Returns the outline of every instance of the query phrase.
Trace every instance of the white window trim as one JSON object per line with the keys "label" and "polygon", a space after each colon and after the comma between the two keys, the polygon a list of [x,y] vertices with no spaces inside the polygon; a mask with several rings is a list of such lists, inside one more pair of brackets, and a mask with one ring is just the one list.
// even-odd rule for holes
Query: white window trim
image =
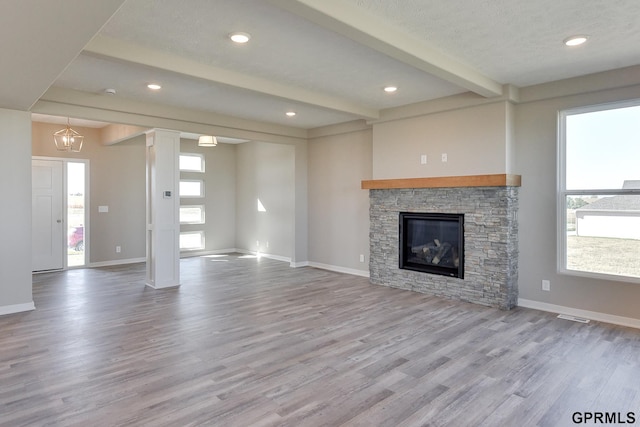
{"label": "white window trim", "polygon": [[181,253],[182,252],[197,251],[202,250],[206,248],[205,233],[202,229],[197,231],[188,231],[180,232],[180,235],[187,234],[200,234],[201,236],[202,247],[188,248],[180,248]]}
{"label": "white window trim", "polygon": [[184,199],[205,198],[205,185],[204,180],[198,179],[180,179],[180,182],[200,182],[201,184],[201,194],[199,195],[184,195],[180,194],[180,199]]}
{"label": "white window trim", "polygon": [[589,272],[578,270],[571,270],[566,267],[567,251],[566,227],[567,219],[566,198],[570,196],[591,195],[595,194],[602,195],[640,195],[640,190],[607,189],[571,190],[566,190],[566,118],[570,115],[639,106],[640,100],[634,100],[592,105],[562,110],[558,113],[557,157],[557,187],[556,191],[557,197],[556,205],[557,211],[557,273],[565,275],[631,283],[640,283],[640,278],[602,273]]}
{"label": "white window trim", "polygon": [[204,173],[205,171],[205,157],[203,154],[199,153],[185,153],[181,152],[178,156],[184,156],[199,157],[201,160],[201,170],[191,169],[183,169],[179,168],[181,172],[190,173]]}
{"label": "white window trim", "polygon": [[180,205],[180,209],[185,208],[200,208],[202,213],[200,221],[188,221],[186,222],[180,221],[180,224],[186,225],[189,224],[204,224],[206,223],[205,216],[206,214],[204,205]]}

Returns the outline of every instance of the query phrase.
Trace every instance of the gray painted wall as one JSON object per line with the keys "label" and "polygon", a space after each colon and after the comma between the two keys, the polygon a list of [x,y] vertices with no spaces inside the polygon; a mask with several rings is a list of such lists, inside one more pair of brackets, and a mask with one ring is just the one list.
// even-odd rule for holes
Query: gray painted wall
{"label": "gray painted wall", "polygon": [[[145,221],[146,201],[145,174],[146,164],[144,135],[119,144],[105,146],[100,143],[100,129],[71,126],[85,136],[84,144],[81,153],[60,152],[55,149],[52,138],[54,132],[64,127],[56,124],[33,123],[32,154],[36,156],[82,159],[88,159],[90,163],[90,238],[89,263],[106,262],[142,258],[146,255],[145,233],[146,227]],[[108,206],[108,213],[98,213],[98,206]],[[115,253],[115,246],[121,246],[121,253]]]}
{"label": "gray painted wall", "polygon": [[2,196],[2,203],[0,207],[0,235],[2,239],[0,246],[0,313],[9,306],[28,305],[32,303],[31,248],[31,122],[30,113],[4,109],[0,109],[0,144],[2,151],[0,158],[0,189]]}
{"label": "gray painted wall", "polygon": [[204,155],[205,163],[205,173],[189,173],[181,172],[181,178],[190,179],[203,179],[205,188],[205,199],[181,199],[181,204],[192,204],[196,205],[205,204],[205,225],[181,225],[181,231],[205,230],[205,251],[215,251],[235,248],[236,208],[236,146],[228,144],[219,144],[215,147],[199,147],[196,140],[181,139],[181,153],[196,153]]}
{"label": "gray painted wall", "polygon": [[[556,210],[557,126],[559,110],[635,98],[640,98],[640,85],[622,89],[606,90],[574,96],[567,96],[517,105],[515,109],[515,172],[522,175],[522,185],[520,195],[520,273],[519,278],[520,298],[632,318],[640,319],[640,284],[594,279],[558,274],[556,257],[557,251]],[[551,280],[551,292],[541,291],[541,279]],[[585,84],[584,91],[592,90],[592,86]]]}
{"label": "gray painted wall", "polygon": [[[295,186],[294,184],[295,168],[295,148],[291,145],[257,142],[249,142],[237,145],[237,191],[236,208],[237,212],[236,233],[236,247],[244,250],[255,251],[288,259],[292,258],[294,234]],[[267,211],[258,212],[258,199]]]}
{"label": "gray painted wall", "polygon": [[[309,226],[309,258],[311,262],[361,271],[364,275],[369,273],[369,199],[368,190],[361,190],[361,181],[372,178],[372,133],[370,129],[350,133],[321,137],[311,140],[309,144]],[[364,262],[360,262],[359,254],[364,254]]]}

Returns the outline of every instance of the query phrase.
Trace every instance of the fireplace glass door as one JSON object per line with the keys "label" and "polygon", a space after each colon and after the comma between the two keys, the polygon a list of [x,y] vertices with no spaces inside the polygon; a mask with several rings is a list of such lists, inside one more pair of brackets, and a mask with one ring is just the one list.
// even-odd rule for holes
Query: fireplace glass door
{"label": "fireplace glass door", "polygon": [[463,278],[464,266],[464,214],[424,213],[413,213],[401,212],[399,216],[399,227],[400,233],[399,254],[400,268],[434,274],[444,275],[451,277]]}

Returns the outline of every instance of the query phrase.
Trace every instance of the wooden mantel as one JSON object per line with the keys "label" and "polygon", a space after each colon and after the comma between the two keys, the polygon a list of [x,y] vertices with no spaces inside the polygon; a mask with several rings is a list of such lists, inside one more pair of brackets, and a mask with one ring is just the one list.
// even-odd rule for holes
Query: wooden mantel
{"label": "wooden mantel", "polygon": [[521,186],[521,176],[510,174],[494,174],[490,175],[480,175],[416,178],[393,179],[373,180],[363,180],[361,184],[361,189],[397,189],[420,188],[442,188],[465,187],[490,187]]}

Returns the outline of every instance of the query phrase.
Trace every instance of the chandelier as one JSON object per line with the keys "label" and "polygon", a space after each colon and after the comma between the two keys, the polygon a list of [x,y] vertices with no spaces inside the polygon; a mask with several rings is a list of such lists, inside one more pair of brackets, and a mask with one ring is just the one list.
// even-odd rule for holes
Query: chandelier
{"label": "chandelier", "polygon": [[60,130],[54,133],[53,135],[56,148],[59,151],[63,151],[80,152],[82,147],[84,137],[70,127],[68,117],[66,128]]}

